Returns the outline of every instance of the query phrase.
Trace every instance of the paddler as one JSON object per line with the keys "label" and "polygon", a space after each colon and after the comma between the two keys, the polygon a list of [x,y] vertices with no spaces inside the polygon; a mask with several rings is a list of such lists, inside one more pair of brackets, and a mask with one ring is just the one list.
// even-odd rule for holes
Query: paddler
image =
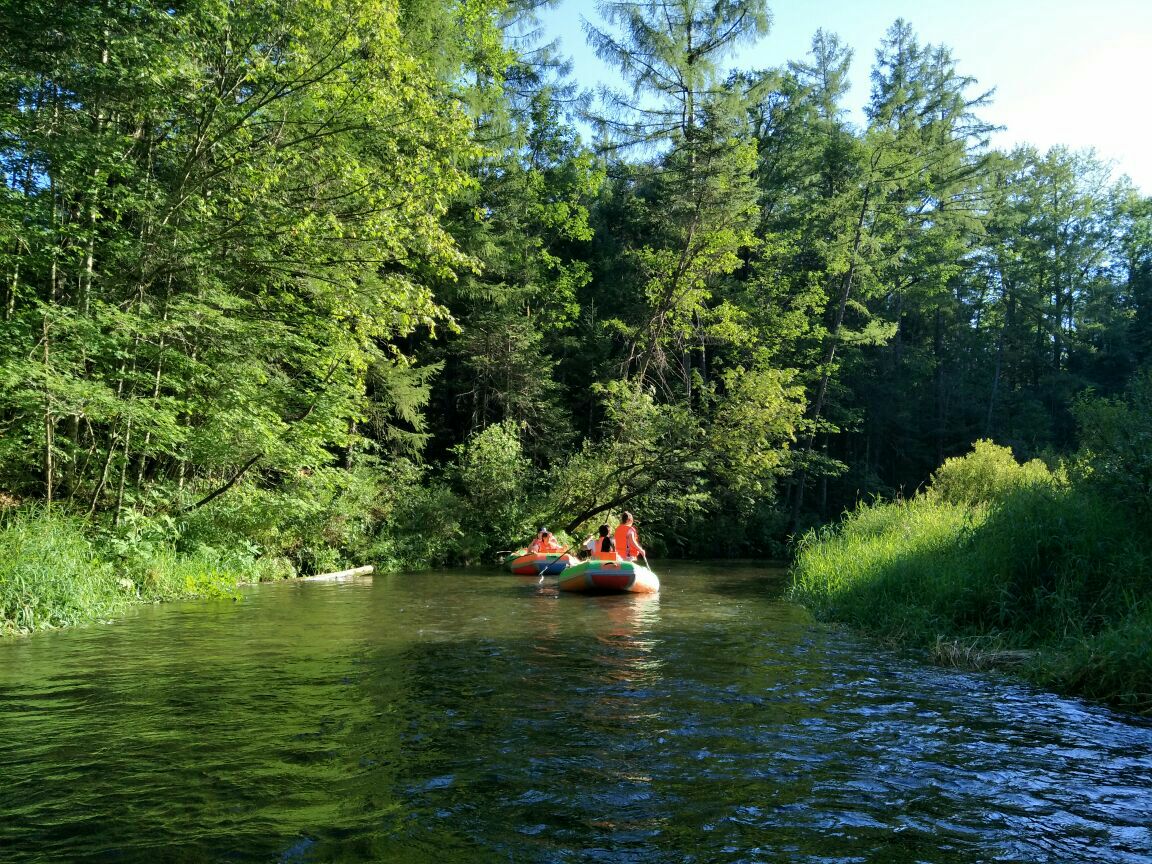
{"label": "paddler", "polygon": [[640,545],[635,527],[633,514],[625,510],[621,515],[620,524],[616,527],[614,537],[616,554],[626,561],[634,561],[637,557],[645,555],[645,550]]}

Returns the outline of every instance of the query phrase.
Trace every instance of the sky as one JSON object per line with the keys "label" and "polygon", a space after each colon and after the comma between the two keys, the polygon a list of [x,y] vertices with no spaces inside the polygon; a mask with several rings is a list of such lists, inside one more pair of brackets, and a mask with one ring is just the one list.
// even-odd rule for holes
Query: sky
{"label": "sky", "polygon": [[[869,92],[869,74],[877,47],[892,22],[901,17],[911,24],[922,44],[945,44],[951,49],[960,74],[978,79],[969,96],[995,88],[991,104],[980,110],[980,117],[1005,129],[992,138],[992,145],[1005,150],[1025,142],[1044,151],[1055,145],[1094,150],[1098,158],[1113,164],[1114,178],[1126,173],[1145,195],[1152,195],[1152,0],[816,0],[768,0],[774,21],[768,36],[743,50],[731,63],[741,69],[771,68],[806,56],[817,28],[832,32],[855,51],[850,76],[853,86],[846,103],[850,118],[860,123]],[[561,53],[572,57],[574,78],[585,86],[619,81],[586,44],[580,17],[602,26],[594,0],[560,0],[558,7],[542,15],[547,38],[559,38]]]}

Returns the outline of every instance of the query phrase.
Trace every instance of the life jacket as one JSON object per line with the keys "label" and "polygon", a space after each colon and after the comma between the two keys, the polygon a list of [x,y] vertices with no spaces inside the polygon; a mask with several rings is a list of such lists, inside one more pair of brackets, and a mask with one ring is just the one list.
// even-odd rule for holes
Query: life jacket
{"label": "life jacket", "polygon": [[640,547],[637,542],[635,529],[633,525],[629,524],[621,524],[616,527],[614,535],[616,552],[619,556],[628,560],[634,559],[639,552]]}
{"label": "life jacket", "polygon": [[612,537],[597,537],[594,542],[592,558],[599,560],[610,560],[615,561],[617,557],[615,549],[615,545]]}
{"label": "life jacket", "polygon": [[563,548],[551,537],[540,541],[537,551],[541,553],[551,553],[560,552]]}

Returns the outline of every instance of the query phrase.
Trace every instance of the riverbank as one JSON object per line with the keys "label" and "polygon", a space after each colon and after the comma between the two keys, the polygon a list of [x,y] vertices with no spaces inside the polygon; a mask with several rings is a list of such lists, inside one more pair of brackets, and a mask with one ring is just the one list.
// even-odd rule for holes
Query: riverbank
{"label": "riverbank", "polygon": [[[923,649],[942,662],[974,666],[1009,666],[1037,684],[1144,714],[1152,714],[1152,527],[1147,518],[1121,507],[1088,486],[1073,484],[1034,465],[1006,468],[1001,476],[981,485],[940,474],[931,490],[910,500],[861,507],[837,526],[804,539],[794,566],[790,598],[809,607],[820,619],[839,621],[901,645]],[[986,453],[955,462],[973,478],[977,461],[994,458]]]}
{"label": "riverbank", "polygon": [[247,551],[199,545],[189,550],[180,550],[172,543],[159,538],[103,530],[81,517],[26,510],[6,513],[0,527],[0,636],[26,633],[105,620],[117,616],[134,604],[198,598],[233,596],[242,584],[288,578],[297,574],[285,558],[258,557]]}

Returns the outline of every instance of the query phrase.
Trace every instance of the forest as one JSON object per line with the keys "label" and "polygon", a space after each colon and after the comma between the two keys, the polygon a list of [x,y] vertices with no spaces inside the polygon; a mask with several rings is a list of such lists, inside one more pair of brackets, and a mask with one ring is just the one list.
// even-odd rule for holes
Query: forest
{"label": "forest", "polygon": [[[602,2],[585,35],[620,75],[621,89],[587,94],[558,48],[540,37],[542,0],[2,0],[0,28],[0,621],[14,631],[70,620],[75,584],[96,577],[135,598],[223,590],[233,572],[263,579],[366,561],[393,568],[487,563],[544,524],[571,538],[626,508],[637,514],[650,555],[789,559],[796,539],[864,504],[914,497],[945,462],[992,440],[1129,518],[1146,519],[1152,483],[1152,200],[1089,151],[995,150],[982,114],[996,85],[967,76],[946,45],[922,44],[911,21],[895,20],[867,66],[829,29],[814,33],[809,53],[776,68],[729,69],[734,51],[772,35],[766,0]],[[863,123],[849,120],[848,76],[871,76]]]}

